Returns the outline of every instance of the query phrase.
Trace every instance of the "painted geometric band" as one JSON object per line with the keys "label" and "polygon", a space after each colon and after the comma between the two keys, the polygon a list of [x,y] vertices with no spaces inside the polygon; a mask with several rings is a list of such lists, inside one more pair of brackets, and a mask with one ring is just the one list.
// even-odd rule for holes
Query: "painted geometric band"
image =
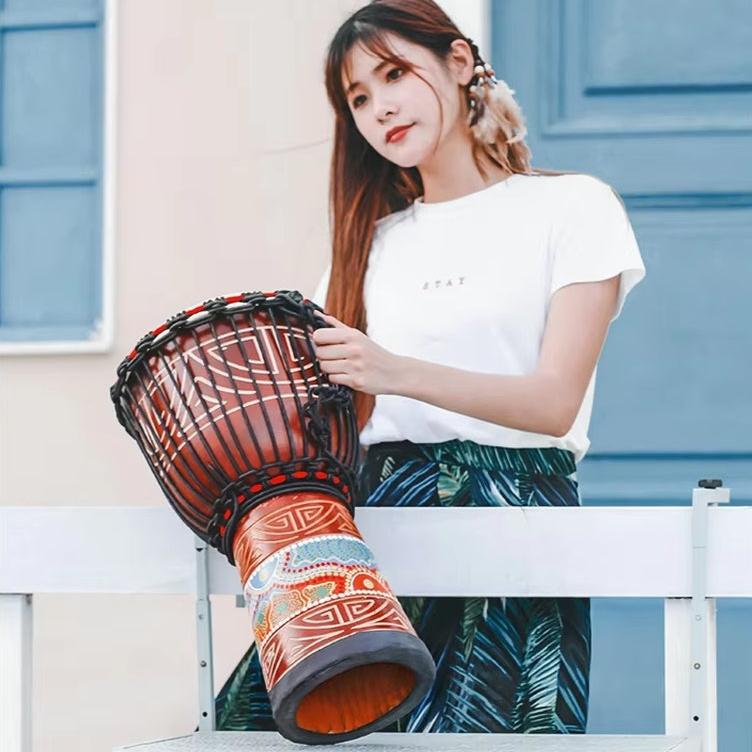
{"label": "painted geometric band", "polygon": [[299,541],[284,548],[265,560],[261,567],[257,568],[245,583],[244,594],[251,617],[256,641],[260,648],[283,625],[298,615],[318,604],[344,598],[357,593],[390,593],[389,585],[377,570],[377,565],[372,553],[362,540],[348,535],[327,535]]}
{"label": "painted geometric band", "polygon": [[342,534],[363,540],[350,513],[336,497],[328,497],[300,500],[282,496],[267,501],[252,509],[242,520],[235,537],[235,560],[240,563],[241,579],[247,580],[265,561],[268,557],[298,541],[320,535]]}
{"label": "painted geometric band", "polygon": [[394,595],[375,594],[355,595],[341,601],[320,604],[298,616],[276,632],[259,653],[266,686],[269,690],[293,667],[314,653],[338,641],[359,633],[387,630],[404,632],[415,635],[413,627]]}

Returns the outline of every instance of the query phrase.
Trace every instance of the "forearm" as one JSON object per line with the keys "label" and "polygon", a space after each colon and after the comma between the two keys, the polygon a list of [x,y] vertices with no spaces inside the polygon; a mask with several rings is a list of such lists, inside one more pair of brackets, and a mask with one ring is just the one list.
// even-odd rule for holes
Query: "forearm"
{"label": "forearm", "polygon": [[405,356],[400,356],[398,373],[393,393],[423,401],[451,411],[514,429],[554,436],[563,435],[569,427],[569,413],[566,409],[567,402],[559,381],[551,375],[540,373],[521,375],[509,375],[478,373],[441,365]]}

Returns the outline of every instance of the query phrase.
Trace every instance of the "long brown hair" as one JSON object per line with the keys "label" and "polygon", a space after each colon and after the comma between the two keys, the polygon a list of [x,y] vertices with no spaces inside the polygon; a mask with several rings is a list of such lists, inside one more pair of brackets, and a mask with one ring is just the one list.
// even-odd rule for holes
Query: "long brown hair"
{"label": "long brown hair", "polygon": [[[368,258],[377,219],[407,207],[423,193],[423,184],[417,167],[403,168],[379,155],[360,133],[353,120],[341,77],[350,51],[357,42],[374,54],[420,76],[408,60],[401,57],[389,46],[386,34],[392,33],[429,50],[442,62],[446,61],[453,41],[459,38],[466,39],[446,13],[432,0],[373,0],[358,10],[339,27],[329,47],[325,65],[325,83],[328,97],[335,114],[334,144],[330,172],[330,224],[332,232],[332,259],[325,309],[346,324],[366,333],[367,323],[363,292]],[[508,106],[494,114],[503,125],[494,143],[481,143],[474,140],[473,157],[480,173],[486,179],[484,160],[513,173],[560,175],[569,173],[531,168],[530,151],[522,138],[526,132],[523,118],[517,106]],[[354,401],[359,431],[363,429],[371,415],[375,402],[373,395],[355,390]]]}

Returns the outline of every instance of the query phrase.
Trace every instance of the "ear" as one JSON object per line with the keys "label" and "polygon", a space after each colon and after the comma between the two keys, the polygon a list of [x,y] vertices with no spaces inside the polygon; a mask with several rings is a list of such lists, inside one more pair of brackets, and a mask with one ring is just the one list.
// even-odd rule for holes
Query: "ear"
{"label": "ear", "polygon": [[473,76],[474,60],[472,51],[466,39],[458,38],[452,41],[449,54],[447,60],[456,80],[459,85],[466,86],[471,80]]}

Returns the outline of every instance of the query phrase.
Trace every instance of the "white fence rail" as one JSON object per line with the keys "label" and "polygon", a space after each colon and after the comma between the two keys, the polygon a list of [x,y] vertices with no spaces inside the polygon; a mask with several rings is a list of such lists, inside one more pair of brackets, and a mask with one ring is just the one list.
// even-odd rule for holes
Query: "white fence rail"
{"label": "white fence rail", "polygon": [[[619,737],[625,746],[600,746],[604,749],[697,750],[716,752],[715,599],[752,596],[752,507],[716,506],[729,500],[729,488],[693,488],[691,507],[357,508],[356,522],[396,595],[442,596],[665,597],[665,736],[655,737],[656,747],[639,746],[652,737]],[[211,733],[214,727],[210,594],[242,594],[238,573],[216,550],[204,546],[167,505],[160,507],[0,507],[0,713],[0,749],[9,752],[30,752],[31,718],[32,607],[34,593],[191,593],[196,594],[201,731]],[[453,749],[449,734],[442,734],[441,749]],[[541,739],[533,749],[559,749]],[[508,740],[482,749],[507,749]]]}

